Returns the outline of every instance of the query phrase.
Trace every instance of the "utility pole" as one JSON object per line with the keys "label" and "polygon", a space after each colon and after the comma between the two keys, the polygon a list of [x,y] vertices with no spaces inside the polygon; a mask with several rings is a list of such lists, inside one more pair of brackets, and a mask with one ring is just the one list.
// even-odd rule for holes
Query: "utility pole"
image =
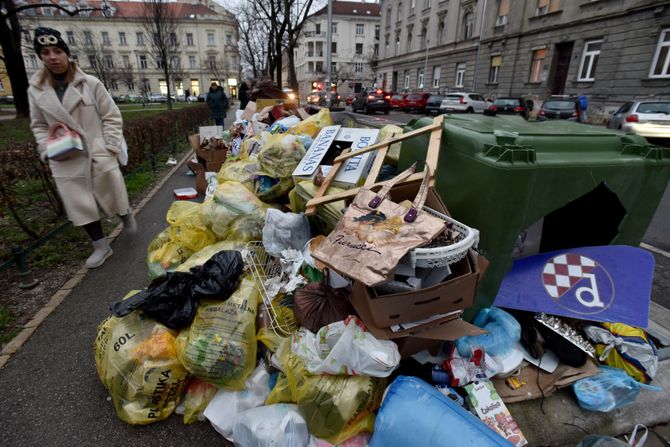
{"label": "utility pole", "polygon": [[330,99],[332,72],[332,56],[331,52],[332,48],[332,0],[328,0],[327,17],[327,35],[326,42],[327,46],[326,51],[326,74],[327,72],[325,83],[327,87],[326,93],[327,93],[328,100],[330,103]]}

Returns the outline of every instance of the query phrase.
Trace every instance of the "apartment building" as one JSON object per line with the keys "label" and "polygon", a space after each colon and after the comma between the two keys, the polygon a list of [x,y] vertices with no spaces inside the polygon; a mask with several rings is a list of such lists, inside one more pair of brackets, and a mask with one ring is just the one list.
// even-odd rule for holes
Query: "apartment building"
{"label": "apartment building", "polygon": [[[142,25],[145,13],[143,3],[126,1],[107,1],[111,8],[106,16],[100,11],[88,11],[72,17],[53,8],[28,9],[23,13],[22,20],[25,44],[24,53],[26,68],[29,77],[41,67],[41,62],[31,49],[34,27],[45,26],[59,30],[70,48],[72,56],[85,71],[102,79],[112,95],[167,93],[167,84],[161,66],[165,62],[156,57],[148,40],[153,38]],[[170,37],[178,44],[179,54],[171,62],[177,74],[170,90],[177,95],[205,93],[211,82],[215,81],[226,87],[227,93],[235,94],[240,76],[240,57],[238,47],[237,21],[233,15],[218,4],[201,1],[167,3],[178,19],[178,28]],[[71,3],[79,8],[100,7],[101,1],[79,0]],[[68,4],[68,0],[61,0],[61,3]]]}
{"label": "apartment building", "polygon": [[[379,52],[380,22],[380,5],[375,3],[332,1],[331,80],[341,95],[357,92],[364,88],[374,86],[374,62]],[[326,85],[327,69],[327,6],[309,16],[306,21],[295,52],[296,75],[299,85],[299,95],[303,100],[314,89],[328,90]]]}
{"label": "apartment building", "polygon": [[[0,59],[0,97],[12,96],[12,89],[11,85],[5,64],[4,59]],[[1,48],[0,50],[0,56],[1,58],[3,54]]]}
{"label": "apartment building", "polygon": [[670,93],[670,1],[652,0],[383,0],[382,5],[382,43],[376,72],[378,85],[394,91],[422,91],[441,92],[474,90],[487,96],[524,96],[540,102],[553,95],[585,95],[589,102],[589,116],[592,121],[602,121],[624,101],[652,97],[669,99]]}

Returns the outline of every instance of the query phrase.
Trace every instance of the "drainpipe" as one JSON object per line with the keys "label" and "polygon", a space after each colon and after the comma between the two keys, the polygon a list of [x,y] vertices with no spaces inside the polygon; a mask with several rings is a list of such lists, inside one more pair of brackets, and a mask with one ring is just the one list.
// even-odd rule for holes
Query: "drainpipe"
{"label": "drainpipe", "polygon": [[484,30],[484,23],[485,15],[487,4],[487,0],[484,0],[481,16],[480,23],[480,29],[476,56],[474,77],[472,91],[476,91],[476,86],[480,56],[481,46]]}

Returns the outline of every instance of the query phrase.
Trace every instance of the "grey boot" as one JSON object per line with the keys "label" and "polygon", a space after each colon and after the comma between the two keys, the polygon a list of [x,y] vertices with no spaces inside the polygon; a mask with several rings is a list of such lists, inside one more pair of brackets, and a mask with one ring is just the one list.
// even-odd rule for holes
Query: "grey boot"
{"label": "grey boot", "polygon": [[93,253],[89,257],[85,262],[85,266],[90,269],[96,268],[101,266],[107,258],[109,258],[113,253],[112,249],[110,248],[109,243],[106,237],[102,237],[104,238],[92,242],[94,249]]}
{"label": "grey boot", "polygon": [[137,232],[137,224],[133,214],[130,209],[127,214],[123,216],[120,216],[124,226],[124,231],[130,235],[135,235]]}

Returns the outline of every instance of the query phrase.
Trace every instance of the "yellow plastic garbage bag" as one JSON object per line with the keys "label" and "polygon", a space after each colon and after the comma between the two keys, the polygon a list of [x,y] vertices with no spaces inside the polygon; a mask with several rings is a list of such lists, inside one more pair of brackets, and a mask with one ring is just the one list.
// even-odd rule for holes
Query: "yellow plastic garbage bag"
{"label": "yellow plastic garbage bag", "polygon": [[166,272],[173,271],[193,254],[193,251],[170,240],[170,228],[168,227],[155,236],[148,248],[147,261],[149,279],[153,279],[165,275]]}
{"label": "yellow plastic garbage bag", "polygon": [[218,390],[215,386],[199,379],[193,376],[189,381],[184,394],[184,399],[182,404],[184,408],[183,420],[184,424],[190,424],[199,421],[205,421],[204,412],[210,402]]}
{"label": "yellow plastic garbage bag", "polygon": [[259,163],[256,159],[241,159],[237,160],[230,160],[223,164],[217,175],[218,184],[227,181],[234,181],[242,183],[245,187],[251,191],[254,191],[254,179],[260,168]]}
{"label": "yellow plastic garbage bag", "polygon": [[212,244],[217,241],[216,235],[208,228],[201,214],[201,204],[187,201],[175,201],[168,210],[166,217],[167,222],[170,224],[170,240],[194,252]]}
{"label": "yellow plastic garbage bag", "polygon": [[290,339],[283,339],[275,355],[280,362],[283,371],[279,376],[275,387],[266,401],[268,405],[276,403],[296,403],[301,414],[306,420],[310,433],[316,437],[337,444],[361,432],[372,432],[374,427],[374,412],[379,407],[386,384],[386,379],[363,376],[331,375],[310,375],[300,358],[290,350]]}
{"label": "yellow plastic garbage bag", "polygon": [[182,331],[177,338],[176,345],[178,357],[187,370],[197,377],[218,387],[230,390],[244,390],[246,380],[255,368],[257,347],[255,325],[258,305],[260,298],[258,287],[254,281],[245,277],[230,298],[223,302],[215,300],[201,300],[191,327]]}
{"label": "yellow plastic garbage bag", "polygon": [[[392,125],[386,125],[381,128],[378,141],[381,142],[387,139],[399,136],[403,134],[403,129],[398,126]],[[397,166],[400,154],[401,143],[396,143],[391,145],[386,155],[384,160],[385,162]]]}
{"label": "yellow plastic garbage bag", "polygon": [[227,181],[220,184],[213,196],[205,200],[202,206],[202,216],[204,220],[220,240],[230,239],[231,240],[241,240],[243,239],[231,238],[231,234],[236,234],[236,231],[230,232],[229,228],[239,217],[243,216],[260,224],[261,228],[265,220],[265,214],[268,206],[261,201],[248,189],[238,182],[231,181]]}
{"label": "yellow plastic garbage bag", "polygon": [[[337,223],[342,217],[342,211],[347,207],[346,202],[342,200],[320,205],[316,209],[316,213],[309,218],[314,226],[316,231],[320,234],[328,234],[333,230]],[[304,212],[308,200],[314,197],[319,188],[310,181],[302,181],[297,183],[293,190],[289,191],[289,206],[294,213]],[[328,195],[343,191],[343,189],[334,187],[329,187],[326,192]]]}
{"label": "yellow plastic garbage bag", "polygon": [[316,137],[322,128],[326,126],[332,125],[332,121],[329,109],[323,107],[319,112],[302,121],[288,130],[288,133],[299,135],[303,134],[311,136],[312,138]]}
{"label": "yellow plastic garbage bag", "polygon": [[305,150],[303,144],[297,136],[292,134],[278,134],[274,135],[264,132],[262,135],[263,146],[258,155],[258,160],[262,171],[269,176],[277,178],[287,178],[291,177],[294,170],[305,155]]}
{"label": "yellow plastic garbage bag", "polygon": [[240,251],[246,247],[246,242],[240,241],[230,241],[226,240],[224,241],[220,241],[206,247],[190,256],[186,261],[174,269],[176,271],[185,272],[189,272],[191,268],[203,265],[213,256],[217,253],[224,250],[235,250]]}
{"label": "yellow plastic garbage bag", "polygon": [[110,394],[118,416],[124,422],[141,425],[156,422],[166,418],[173,412],[179,401],[189,373],[178,360],[175,349],[175,339],[176,333],[159,323],[143,317],[140,312],[135,311],[122,318],[109,317],[99,325],[94,346],[96,367],[99,378]]}

